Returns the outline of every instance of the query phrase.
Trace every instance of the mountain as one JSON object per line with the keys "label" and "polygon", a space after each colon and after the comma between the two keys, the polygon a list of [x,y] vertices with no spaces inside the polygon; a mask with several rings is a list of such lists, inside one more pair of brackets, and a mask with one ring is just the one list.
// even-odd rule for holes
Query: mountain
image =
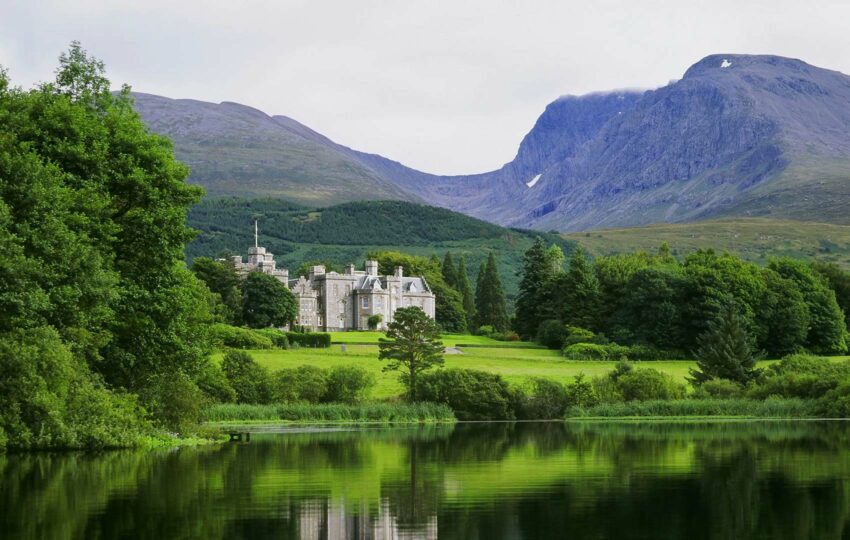
{"label": "mountain", "polygon": [[272,195],[316,206],[349,200],[390,199],[424,202],[504,225],[545,230],[573,231],[668,222],[687,222],[724,217],[762,217],[850,223],[850,77],[784,57],[728,54],[707,56],[689,68],[682,78],[658,89],[642,92],[628,91],[561,97],[549,105],[520,144],[516,157],[497,171],[465,176],[437,176],[417,171],[378,155],[367,154],[339,145],[291,119],[269,116],[250,108],[231,103],[213,104],[136,94],[137,109],[153,130],[173,137],[177,156],[192,166],[191,180],[205,185],[212,195]]}
{"label": "mountain", "polygon": [[228,252],[244,255],[248,247],[253,245],[253,219],[259,219],[261,244],[274,253],[280,267],[288,267],[292,273],[303,262],[320,261],[333,263],[340,269],[349,263],[361,264],[369,251],[390,250],[427,256],[437,253],[441,259],[445,251],[465,256],[470,279],[474,283],[479,267],[492,251],[496,254],[500,275],[507,295],[512,298],[518,290],[517,269],[521,264],[523,254],[541,233],[548,244],[558,244],[567,255],[575,243],[558,235],[505,228],[445,209],[401,201],[359,201],[322,208],[307,208],[280,199],[223,197],[205,199],[191,210],[188,217],[188,225],[200,232],[195,240],[187,246],[186,254],[189,259],[199,256],[218,256]]}

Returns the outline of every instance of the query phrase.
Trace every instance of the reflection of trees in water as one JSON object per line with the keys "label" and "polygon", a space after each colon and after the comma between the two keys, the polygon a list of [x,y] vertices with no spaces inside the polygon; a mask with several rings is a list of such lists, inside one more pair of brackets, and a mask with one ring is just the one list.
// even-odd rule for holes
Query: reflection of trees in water
{"label": "reflection of trees in water", "polygon": [[[257,437],[254,442],[163,452],[107,452],[100,454],[31,454],[0,456],[0,530],[9,537],[114,538],[169,538],[177,536],[212,538],[367,538],[379,535],[414,538],[461,538],[712,538],[838,539],[850,535],[850,430],[845,424],[796,423],[660,424],[475,424],[417,429],[326,432]],[[510,468],[533,472],[542,466],[544,485],[518,475],[510,492],[488,492],[473,484],[484,475],[498,475]]]}

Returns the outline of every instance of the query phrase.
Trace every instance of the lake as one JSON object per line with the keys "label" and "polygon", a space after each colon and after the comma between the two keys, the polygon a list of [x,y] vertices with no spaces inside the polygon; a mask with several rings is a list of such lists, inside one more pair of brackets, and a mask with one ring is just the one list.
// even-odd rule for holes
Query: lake
{"label": "lake", "polygon": [[160,451],[114,451],[99,453],[37,453],[0,455],[0,538],[118,538],[431,539],[609,538],[614,539],[850,539],[850,422],[735,422],[704,423],[492,423],[386,428],[319,428],[255,434],[250,442]]}

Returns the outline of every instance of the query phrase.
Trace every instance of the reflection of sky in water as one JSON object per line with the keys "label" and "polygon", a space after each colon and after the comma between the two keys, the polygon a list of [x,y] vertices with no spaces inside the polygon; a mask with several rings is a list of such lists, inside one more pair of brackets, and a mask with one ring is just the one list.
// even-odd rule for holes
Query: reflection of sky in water
{"label": "reflection of sky in water", "polygon": [[0,527],[3,538],[250,538],[346,539],[459,538],[741,538],[836,539],[850,536],[850,425],[842,422],[761,422],[686,424],[610,423],[533,423],[381,428],[286,429],[286,433],[258,433],[247,443],[152,452],[119,451],[96,454],[13,454],[1,456]]}

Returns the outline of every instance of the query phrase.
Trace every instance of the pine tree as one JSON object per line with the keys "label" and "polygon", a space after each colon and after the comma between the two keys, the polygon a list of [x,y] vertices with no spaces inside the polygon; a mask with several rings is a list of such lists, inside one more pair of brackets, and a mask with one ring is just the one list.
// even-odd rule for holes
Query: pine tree
{"label": "pine tree", "polygon": [[476,319],[476,311],[474,295],[466,267],[465,258],[461,255],[458,267],[458,289],[462,296],[463,300],[463,306],[467,316],[467,320],[470,326],[474,326]]}
{"label": "pine tree", "polygon": [[490,252],[486,266],[482,266],[476,286],[476,303],[477,317],[476,321],[478,326],[488,325],[501,332],[507,331],[508,325],[508,320],[505,295],[499,278],[494,254]]}
{"label": "pine tree", "polygon": [[442,274],[445,282],[451,287],[459,291],[458,283],[459,283],[458,273],[454,265],[451,252],[447,251],[442,262]]}
{"label": "pine tree", "polygon": [[570,326],[575,326],[595,331],[598,327],[601,302],[601,293],[599,284],[592,262],[588,260],[582,248],[578,246],[572,254],[567,272],[563,281],[564,285],[564,304],[562,308],[562,320]]}
{"label": "pine tree", "polygon": [[550,274],[551,263],[548,259],[545,244],[542,238],[538,236],[531,248],[524,253],[523,260],[522,276],[519,286],[519,292],[516,303],[516,331],[525,338],[529,338],[535,336],[539,325],[542,320],[541,310],[543,293],[545,284]]}
{"label": "pine tree", "polygon": [[755,368],[757,358],[753,355],[747,330],[740,313],[740,309],[734,302],[728,302],[722,309],[718,318],[710,322],[707,330],[698,340],[699,349],[696,353],[698,370],[690,369],[691,381],[697,385],[716,378],[731,380],[743,384],[753,379],[759,373]]}

